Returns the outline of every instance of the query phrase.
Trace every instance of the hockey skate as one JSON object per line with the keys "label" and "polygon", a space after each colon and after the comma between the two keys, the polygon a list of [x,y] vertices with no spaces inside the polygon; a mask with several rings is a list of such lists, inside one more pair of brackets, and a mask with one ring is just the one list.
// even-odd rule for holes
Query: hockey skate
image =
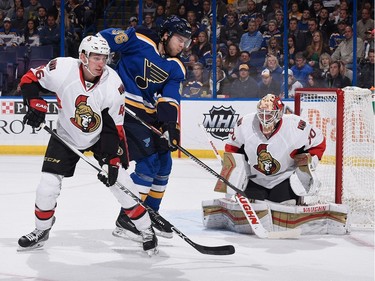
{"label": "hockey skate", "polygon": [[152,255],[156,255],[158,252],[158,247],[157,249],[158,243],[158,241],[154,231],[152,227],[151,226],[145,230],[141,231],[139,231],[143,241],[143,250],[151,257]]}
{"label": "hockey skate", "polygon": [[156,211],[155,214],[151,213],[150,212],[150,216],[155,233],[158,236],[169,239],[173,238],[173,231],[172,231],[170,223],[160,216],[159,215]]}
{"label": "hockey skate", "polygon": [[116,223],[116,227],[112,233],[113,236],[121,238],[128,239],[138,242],[143,242],[143,239],[140,232],[138,231],[133,223],[126,215],[120,214],[117,219]]}
{"label": "hockey skate", "polygon": [[[32,232],[28,234],[21,237],[18,241],[19,246],[21,246],[16,250],[19,251],[26,251],[41,248],[48,239],[51,228],[44,230],[39,230],[35,228]],[[52,224],[52,226],[55,222],[55,217],[53,217]]]}

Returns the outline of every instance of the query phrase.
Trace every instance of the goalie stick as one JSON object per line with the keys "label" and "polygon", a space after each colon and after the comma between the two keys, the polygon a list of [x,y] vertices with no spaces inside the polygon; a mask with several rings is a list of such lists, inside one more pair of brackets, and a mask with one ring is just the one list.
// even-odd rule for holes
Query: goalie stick
{"label": "goalie stick", "polygon": [[[203,254],[212,255],[230,255],[235,253],[235,249],[233,245],[215,246],[206,246],[198,244],[194,242],[178,229],[150,207],[146,205],[133,193],[123,185],[117,181],[115,183],[119,188],[119,189],[131,197],[135,201],[143,206],[153,218],[155,220],[166,225],[166,226],[171,228],[177,235],[194,248],[198,251]],[[98,164],[92,163],[91,160],[82,153],[77,149],[63,139],[55,132],[50,128],[43,123],[41,126],[49,133],[58,140],[71,150],[83,160],[97,171],[107,174],[107,172],[101,168]]]}
{"label": "goalie stick", "polygon": [[[298,238],[301,233],[301,229],[296,229],[284,231],[275,232],[266,230],[261,223],[260,220],[252,206],[248,198],[240,194],[236,193],[235,196],[236,200],[238,203],[245,216],[256,236],[260,238],[270,238],[275,239],[286,238],[284,239],[291,238]],[[204,124],[199,124],[203,131],[217,159],[223,164],[223,160],[220,155],[213,141],[209,138],[208,134],[203,125]]]}

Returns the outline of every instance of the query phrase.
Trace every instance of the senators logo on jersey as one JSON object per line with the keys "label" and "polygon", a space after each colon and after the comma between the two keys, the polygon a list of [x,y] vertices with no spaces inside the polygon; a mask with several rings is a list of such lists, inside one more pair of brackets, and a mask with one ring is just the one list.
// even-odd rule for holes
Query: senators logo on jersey
{"label": "senators logo on jersey", "polygon": [[271,153],[267,151],[267,148],[268,144],[260,144],[257,149],[258,160],[258,164],[253,166],[255,169],[266,175],[271,175],[277,173],[280,169],[280,164],[277,160],[272,157]]}
{"label": "senators logo on jersey", "polygon": [[75,104],[76,108],[74,117],[70,118],[71,122],[78,128],[82,130],[82,132],[89,133],[94,131],[100,126],[101,120],[100,116],[92,110],[92,109],[87,103],[88,96],[81,95],[76,98]]}

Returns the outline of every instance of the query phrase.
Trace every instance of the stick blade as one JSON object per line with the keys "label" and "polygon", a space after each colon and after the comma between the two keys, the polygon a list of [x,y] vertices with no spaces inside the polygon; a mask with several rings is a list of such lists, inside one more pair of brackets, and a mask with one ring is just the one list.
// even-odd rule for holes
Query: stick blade
{"label": "stick blade", "polygon": [[196,243],[195,249],[199,251],[200,253],[210,255],[231,255],[235,253],[235,249],[233,245],[215,246],[209,246],[197,245]]}

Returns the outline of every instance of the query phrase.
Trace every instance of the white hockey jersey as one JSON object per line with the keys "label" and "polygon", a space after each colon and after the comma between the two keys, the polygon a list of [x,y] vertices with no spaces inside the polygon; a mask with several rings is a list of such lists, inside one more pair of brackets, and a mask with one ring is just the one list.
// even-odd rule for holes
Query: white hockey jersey
{"label": "white hockey jersey", "polygon": [[266,188],[271,189],[275,186],[291,176],[296,168],[293,158],[297,153],[309,152],[312,156],[316,156],[320,160],[326,148],[325,138],[320,130],[311,126],[310,124],[298,116],[292,114],[284,115],[280,121],[279,126],[268,140],[261,131],[261,125],[255,113],[244,116],[238,121],[233,132],[229,135],[229,139],[224,149],[229,152],[237,152],[244,144],[244,150],[248,158],[248,163],[250,166],[251,175],[257,175],[250,180]]}
{"label": "white hockey jersey", "polygon": [[95,84],[84,81],[80,62],[78,59],[61,57],[51,60],[46,66],[42,66],[36,69],[32,69],[22,78],[21,83],[25,83],[28,79],[39,82],[42,87],[56,93],[58,106],[57,132],[62,138],[81,150],[89,148],[99,140],[103,125],[102,111],[108,107],[108,113],[112,118],[117,128],[122,128],[125,110],[124,105],[125,100],[123,83],[116,72],[109,67],[105,67],[100,79]]}

